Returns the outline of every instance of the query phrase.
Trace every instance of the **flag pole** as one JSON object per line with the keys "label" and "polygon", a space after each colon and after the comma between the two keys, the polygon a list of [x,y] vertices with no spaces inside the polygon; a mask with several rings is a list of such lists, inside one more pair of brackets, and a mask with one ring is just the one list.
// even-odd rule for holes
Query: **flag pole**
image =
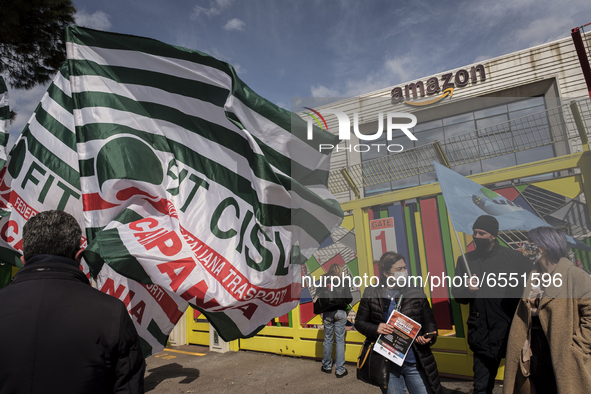
{"label": "flag pole", "polygon": [[472,275],[467,262],[459,237],[458,233],[454,228],[455,235],[456,233],[456,238],[462,254],[463,260],[465,264],[466,269],[469,277],[473,276]]}

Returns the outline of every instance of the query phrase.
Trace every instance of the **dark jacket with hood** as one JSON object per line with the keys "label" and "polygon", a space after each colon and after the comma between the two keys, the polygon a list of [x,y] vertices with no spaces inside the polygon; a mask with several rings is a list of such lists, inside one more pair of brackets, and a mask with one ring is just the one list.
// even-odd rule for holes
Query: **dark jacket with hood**
{"label": "dark jacket with hood", "polygon": [[[386,323],[383,313],[389,309],[391,300],[385,297],[385,288],[379,287],[368,287],[365,291],[359,305],[355,321],[355,328],[374,343],[378,336],[377,330],[380,323]],[[418,335],[424,335],[425,333],[438,331],[431,307],[421,287],[405,287],[402,291],[401,313],[421,324],[422,328]],[[427,345],[420,345],[414,342],[412,346],[415,352],[418,366],[426,371],[432,391],[437,394],[444,393],[441,385],[436,362],[430,347],[437,340],[435,335]]]}
{"label": "dark jacket with hood", "polygon": [[0,393],[19,393],[36,394],[57,393],[64,394],[143,393],[143,379],[145,364],[140,348],[138,336],[125,306],[122,302],[91,287],[87,278],[74,260],[50,255],[38,255],[29,259],[24,267],[16,274],[12,283],[0,290],[0,345]]}
{"label": "dark jacket with hood", "polygon": [[[501,247],[496,239],[491,251],[481,252],[475,250],[465,254],[472,275],[478,276],[480,282],[484,276],[484,283],[480,283],[479,290],[473,291],[463,286],[452,286],[452,294],[459,303],[471,305],[467,321],[468,333],[468,343],[472,352],[496,359],[505,357],[510,326],[524,286],[522,274],[531,271],[532,263],[520,253],[509,248]],[[460,255],[456,264],[455,276],[464,277],[467,272],[463,259]],[[495,278],[497,286],[488,286],[495,283],[487,278]],[[506,278],[507,284],[502,278]]]}

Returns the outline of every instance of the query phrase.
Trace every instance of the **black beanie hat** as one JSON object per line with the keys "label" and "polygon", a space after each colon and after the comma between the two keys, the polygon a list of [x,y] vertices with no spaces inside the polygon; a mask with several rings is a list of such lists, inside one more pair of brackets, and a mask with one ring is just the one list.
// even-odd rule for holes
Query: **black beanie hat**
{"label": "black beanie hat", "polygon": [[497,219],[492,216],[488,215],[479,216],[472,227],[473,230],[480,229],[478,230],[483,230],[487,232],[496,237],[498,235],[499,225]]}

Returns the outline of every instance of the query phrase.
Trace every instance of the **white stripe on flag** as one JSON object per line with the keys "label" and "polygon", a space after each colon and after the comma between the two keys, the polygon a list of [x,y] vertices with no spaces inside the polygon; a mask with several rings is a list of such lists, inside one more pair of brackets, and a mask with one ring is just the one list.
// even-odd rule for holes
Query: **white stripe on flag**
{"label": "white stripe on flag", "polygon": [[108,49],[97,47],[85,46],[72,43],[67,43],[67,47],[69,59],[78,60],[91,60],[101,65],[133,68],[141,70],[173,75],[182,78],[205,83],[231,90],[232,82],[231,76],[215,68],[191,61],[160,56],[138,51],[114,49]]}

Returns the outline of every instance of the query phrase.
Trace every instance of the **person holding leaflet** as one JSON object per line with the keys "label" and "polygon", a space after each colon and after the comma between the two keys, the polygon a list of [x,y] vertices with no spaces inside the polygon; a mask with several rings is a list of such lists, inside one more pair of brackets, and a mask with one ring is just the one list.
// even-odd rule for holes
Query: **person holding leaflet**
{"label": "person holding leaflet", "polygon": [[382,389],[383,394],[405,394],[407,389],[412,394],[443,393],[436,362],[430,348],[435,343],[437,336],[437,328],[431,307],[422,288],[411,286],[411,281],[407,281],[408,273],[404,257],[397,253],[390,251],[383,255],[378,263],[380,274],[380,284],[376,287],[370,287],[366,289],[360,302],[355,322],[355,328],[367,337],[369,341],[375,342],[379,335],[385,335],[392,334],[394,327],[386,323],[394,310],[398,307],[400,313],[419,323],[422,327],[406,356],[403,365],[399,366],[392,362],[387,363],[389,370],[388,388]]}

